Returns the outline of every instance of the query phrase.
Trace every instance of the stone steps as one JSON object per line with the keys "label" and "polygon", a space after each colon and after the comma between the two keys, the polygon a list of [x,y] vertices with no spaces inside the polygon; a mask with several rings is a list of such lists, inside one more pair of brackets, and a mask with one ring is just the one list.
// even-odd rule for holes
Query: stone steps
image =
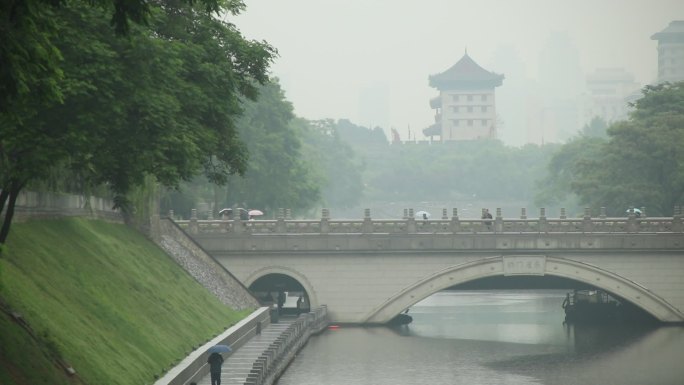
{"label": "stone steps", "polygon": [[[260,355],[287,329],[290,324],[297,319],[294,317],[281,317],[278,323],[273,323],[263,329],[260,335],[252,337],[246,344],[235,350],[226,358],[222,366],[221,381],[221,385],[243,385],[247,379],[247,375],[250,371]],[[210,375],[209,374],[196,383],[199,385],[211,385]]]}

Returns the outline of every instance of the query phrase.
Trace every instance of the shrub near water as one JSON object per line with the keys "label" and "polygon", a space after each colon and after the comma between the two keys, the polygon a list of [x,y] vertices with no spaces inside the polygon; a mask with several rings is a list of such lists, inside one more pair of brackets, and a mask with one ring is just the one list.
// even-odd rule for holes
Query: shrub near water
{"label": "shrub near water", "polygon": [[123,225],[79,219],[63,219],[14,224],[1,260],[2,295],[11,306],[22,314],[39,334],[45,335],[50,344],[73,366],[87,384],[148,384],[192,350],[247,315],[250,311],[236,312],[223,305],[158,248],[138,233]]}

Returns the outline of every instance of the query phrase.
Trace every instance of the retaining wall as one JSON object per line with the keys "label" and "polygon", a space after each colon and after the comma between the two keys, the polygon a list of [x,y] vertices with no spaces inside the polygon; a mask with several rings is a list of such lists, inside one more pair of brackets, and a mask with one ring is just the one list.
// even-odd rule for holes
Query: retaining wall
{"label": "retaining wall", "polygon": [[223,303],[232,308],[238,310],[259,308],[260,304],[244,285],[231,274],[227,269],[201,248],[194,240],[189,237],[172,221],[168,219],[162,219],[157,221],[156,227],[159,232],[159,236],[153,236],[153,240],[186,271]]}
{"label": "retaining wall", "polygon": [[77,195],[49,192],[42,192],[22,191],[17,198],[13,220],[18,221],[24,221],[30,218],[55,218],[72,216],[101,219],[109,221],[119,222],[123,222],[123,218],[120,212],[113,209],[114,203],[108,199],[92,196],[88,197],[81,195]]}

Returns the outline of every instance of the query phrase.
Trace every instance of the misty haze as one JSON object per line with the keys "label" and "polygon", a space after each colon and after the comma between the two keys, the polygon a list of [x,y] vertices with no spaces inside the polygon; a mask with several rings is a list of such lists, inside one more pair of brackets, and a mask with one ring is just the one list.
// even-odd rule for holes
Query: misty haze
{"label": "misty haze", "polygon": [[684,376],[684,18],[684,2],[671,0],[426,0],[419,2],[380,0],[98,0],[13,0],[0,3],[0,384],[308,385],[499,384],[522,385],[680,385]]}

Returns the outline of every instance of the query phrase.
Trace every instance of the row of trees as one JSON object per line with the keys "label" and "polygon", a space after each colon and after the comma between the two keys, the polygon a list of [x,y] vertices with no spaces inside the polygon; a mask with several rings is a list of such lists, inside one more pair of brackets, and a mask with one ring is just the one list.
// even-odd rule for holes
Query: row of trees
{"label": "row of trees", "polygon": [[633,104],[634,109],[628,120],[617,122],[608,127],[605,135],[594,127],[587,126],[582,134],[562,147],[549,164],[549,172],[539,193],[540,202],[550,202],[566,199],[574,193],[580,203],[598,213],[599,207],[606,207],[609,215],[625,215],[625,210],[632,207],[646,207],[649,215],[672,215],[673,206],[684,204],[684,104],[684,81],[673,84],[667,83],[645,87],[641,98]]}
{"label": "row of trees", "polygon": [[20,0],[2,3],[0,55],[0,189],[0,211],[5,210],[0,237],[0,245],[7,238],[17,194],[32,182],[45,180],[58,171],[65,172],[81,186],[106,186],[113,194],[118,205],[126,210],[126,194],[150,176],[163,185],[173,188],[201,173],[212,183],[225,184],[231,175],[245,173],[247,166],[247,150],[240,140],[236,119],[242,110],[243,100],[256,98],[259,84],[268,82],[267,69],[277,53],[269,44],[245,39],[234,26],[218,18],[218,12],[237,13],[245,6],[240,2],[207,0],[201,4],[181,0],[158,2],[113,0],[109,2]]}
{"label": "row of trees", "polygon": [[494,203],[509,207],[522,204],[528,207],[567,208],[570,213],[581,213],[583,207],[590,207],[595,214],[602,207],[607,207],[609,215],[623,216],[628,208],[645,206],[649,215],[671,215],[673,206],[684,204],[684,151],[680,151],[684,143],[684,83],[647,86],[643,91],[643,97],[633,104],[633,111],[628,120],[608,124],[599,118],[595,118],[583,128],[577,136],[565,144],[527,145],[520,148],[508,147],[497,141],[486,140],[447,143],[390,145],[373,140],[376,130],[357,127],[347,121],[339,121],[336,126],[342,137],[351,142],[364,161],[363,186],[362,192],[364,204],[383,201],[408,202],[452,202],[480,204]]}
{"label": "row of trees", "polygon": [[240,137],[250,154],[245,174],[231,176],[225,186],[218,186],[201,177],[183,185],[180,191],[167,190],[162,201],[162,211],[172,209],[181,216],[188,217],[191,208],[197,208],[200,202],[209,203],[214,215],[223,207],[236,206],[261,209],[271,218],[278,208],[291,208],[298,214],[306,214],[310,210],[319,206],[338,207],[352,206],[357,204],[363,190],[361,176],[362,164],[350,146],[340,138],[337,123],[332,120],[311,121],[295,116],[292,105],[286,98],[276,79],[260,87],[258,100],[244,103],[244,112],[236,124]]}
{"label": "row of trees", "polygon": [[609,215],[625,215],[626,208],[647,206],[649,215],[670,215],[672,206],[682,202],[682,139],[682,84],[651,86],[644,89],[644,97],[635,103],[634,112],[629,120],[608,125],[598,117],[586,125],[578,136],[565,144],[529,145],[518,148],[505,146],[501,142],[488,140],[425,144],[389,144],[381,130],[358,126],[347,120],[308,121],[293,115],[291,106],[277,84],[268,84],[261,92],[263,97],[248,106],[244,117],[238,124],[241,136],[252,153],[245,177],[232,177],[225,188],[212,189],[208,184],[204,187],[205,196],[200,198],[195,187],[188,186],[187,191],[195,190],[195,197],[189,200],[183,212],[187,212],[201,200],[214,201],[217,208],[236,204],[270,210],[286,206],[302,213],[313,208],[327,207],[336,212],[340,209],[377,206],[377,202],[403,202],[417,205],[435,202],[482,207],[494,204],[510,209],[544,207],[555,210],[564,206],[570,214],[582,213],[582,207],[591,207],[596,214],[600,207],[607,207]]}

